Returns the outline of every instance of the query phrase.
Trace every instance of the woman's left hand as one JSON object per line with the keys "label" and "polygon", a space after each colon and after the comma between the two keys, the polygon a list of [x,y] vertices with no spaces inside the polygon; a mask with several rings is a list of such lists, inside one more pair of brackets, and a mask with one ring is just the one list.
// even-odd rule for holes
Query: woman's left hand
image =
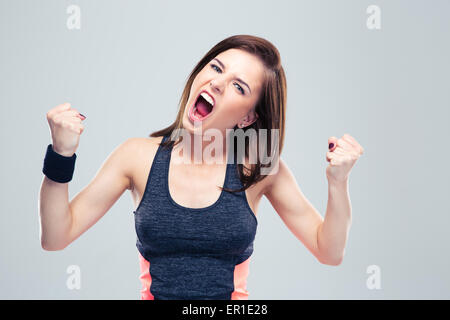
{"label": "woman's left hand", "polygon": [[349,174],[351,169],[362,154],[364,150],[354,138],[348,134],[344,134],[340,140],[333,136],[328,139],[329,149],[326,155],[327,162],[330,162],[326,170],[327,180],[335,182],[343,182],[348,180]]}

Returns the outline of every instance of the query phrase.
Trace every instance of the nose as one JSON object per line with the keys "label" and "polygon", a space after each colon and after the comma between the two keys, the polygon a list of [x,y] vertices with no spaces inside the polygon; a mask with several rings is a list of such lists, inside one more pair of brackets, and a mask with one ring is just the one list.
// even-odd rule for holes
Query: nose
{"label": "nose", "polygon": [[213,91],[219,93],[221,92],[221,86],[220,82],[215,79],[210,82],[210,86]]}

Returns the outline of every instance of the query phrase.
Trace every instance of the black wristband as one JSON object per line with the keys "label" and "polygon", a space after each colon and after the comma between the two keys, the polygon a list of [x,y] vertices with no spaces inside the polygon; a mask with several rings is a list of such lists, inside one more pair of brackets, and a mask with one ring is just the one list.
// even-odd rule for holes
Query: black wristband
{"label": "black wristband", "polygon": [[59,154],[54,151],[50,143],[47,148],[46,154],[44,160],[42,172],[50,179],[56,182],[65,183],[71,181],[72,179],[75,166],[76,154],[74,153],[71,157],[67,157]]}

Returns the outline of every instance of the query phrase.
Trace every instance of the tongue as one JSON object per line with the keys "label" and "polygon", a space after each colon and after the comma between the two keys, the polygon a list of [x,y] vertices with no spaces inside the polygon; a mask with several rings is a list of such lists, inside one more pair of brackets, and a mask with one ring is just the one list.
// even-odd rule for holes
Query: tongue
{"label": "tongue", "polygon": [[198,103],[196,105],[198,113],[203,117],[210,113],[210,109],[211,107],[209,103],[202,99],[199,99]]}

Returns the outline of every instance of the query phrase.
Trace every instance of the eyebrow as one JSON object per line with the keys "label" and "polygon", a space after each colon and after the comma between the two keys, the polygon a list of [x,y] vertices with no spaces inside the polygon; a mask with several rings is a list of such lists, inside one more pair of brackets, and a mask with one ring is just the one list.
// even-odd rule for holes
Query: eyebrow
{"label": "eyebrow", "polygon": [[[237,81],[248,87],[248,88],[251,94],[251,90],[248,84],[241,79],[240,78],[236,78]],[[225,71],[226,68],[225,66],[219,59],[215,58],[212,60],[216,60]]]}

